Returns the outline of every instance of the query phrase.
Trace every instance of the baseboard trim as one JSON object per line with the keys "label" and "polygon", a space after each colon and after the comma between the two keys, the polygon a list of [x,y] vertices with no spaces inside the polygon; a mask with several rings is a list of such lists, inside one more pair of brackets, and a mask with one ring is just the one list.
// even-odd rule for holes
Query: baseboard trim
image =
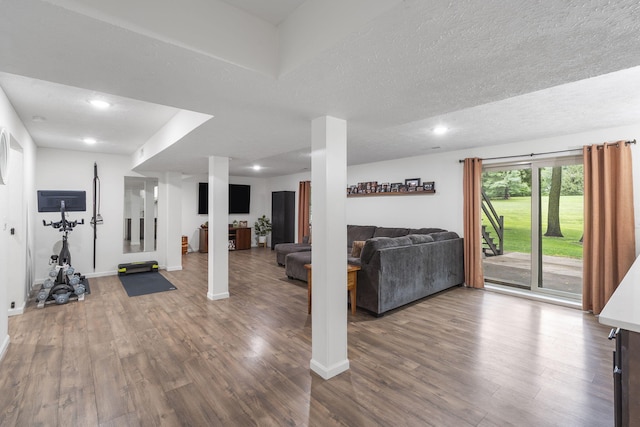
{"label": "baseboard trim", "polygon": [[168,267],[167,266],[166,271],[181,271],[183,269],[181,265],[180,266],[176,266]]}
{"label": "baseboard trim", "polygon": [[21,307],[19,307],[11,309],[8,310],[8,316],[12,317],[10,316],[20,315],[24,313],[25,305],[26,307],[26,303],[27,302],[23,303]]}
{"label": "baseboard trim", "polygon": [[215,294],[211,293],[207,293],[207,298],[211,300],[215,300],[228,299],[229,297],[229,293],[227,292],[222,292],[224,293]]}
{"label": "baseboard trim", "polygon": [[0,348],[0,361],[2,361],[8,349],[10,341],[10,336],[8,335],[6,335]]}
{"label": "baseboard trim", "polygon": [[118,274],[117,270],[113,270],[111,271],[98,272],[83,274],[88,278],[92,278],[103,277],[112,276]]}
{"label": "baseboard trim", "polygon": [[327,367],[325,366],[313,359],[312,359],[310,363],[310,369],[324,379],[327,380],[344,372],[348,370],[350,366],[349,360],[345,358],[345,360],[332,365],[333,366]]}

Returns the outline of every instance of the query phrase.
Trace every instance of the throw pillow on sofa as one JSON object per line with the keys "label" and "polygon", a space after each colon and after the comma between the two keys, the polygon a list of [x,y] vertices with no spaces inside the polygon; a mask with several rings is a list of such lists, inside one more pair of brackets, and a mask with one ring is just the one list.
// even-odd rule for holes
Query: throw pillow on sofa
{"label": "throw pillow on sofa", "polygon": [[351,257],[354,257],[359,258],[361,255],[362,250],[366,242],[364,241],[354,241],[353,244],[351,253]]}

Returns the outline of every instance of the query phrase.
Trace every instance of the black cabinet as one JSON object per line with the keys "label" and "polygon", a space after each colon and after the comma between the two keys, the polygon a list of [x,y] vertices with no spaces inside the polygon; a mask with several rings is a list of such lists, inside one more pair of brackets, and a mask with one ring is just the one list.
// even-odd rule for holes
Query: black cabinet
{"label": "black cabinet", "polygon": [[279,191],[277,192],[272,192],[272,213],[271,217],[272,221],[271,248],[274,249],[275,245],[281,243],[293,243],[295,240],[295,191]]}
{"label": "black cabinet", "polygon": [[640,333],[618,328],[611,331],[608,339],[616,339],[616,344],[613,356],[614,396],[614,413],[615,427],[629,427],[640,426],[640,399],[637,398],[640,394],[640,361]]}

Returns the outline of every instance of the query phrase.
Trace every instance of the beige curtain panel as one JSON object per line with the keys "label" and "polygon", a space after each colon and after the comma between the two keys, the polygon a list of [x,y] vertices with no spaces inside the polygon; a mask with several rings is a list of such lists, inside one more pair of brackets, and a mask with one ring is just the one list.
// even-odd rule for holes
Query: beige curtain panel
{"label": "beige curtain panel", "polygon": [[635,239],[631,148],[628,143],[621,141],[611,144],[583,146],[584,176],[584,228],[583,251],[583,309],[599,314],[632,264],[635,258]]}
{"label": "beige curtain panel", "polygon": [[464,244],[464,261],[465,281],[466,287],[480,288],[484,288],[484,281],[482,263],[481,210],[481,191],[482,159],[478,158],[468,158],[464,160],[463,183],[463,198]]}
{"label": "beige curtain panel", "polygon": [[298,203],[298,243],[302,243],[305,236],[309,236],[309,240],[311,239],[310,232],[310,209],[311,187],[310,181],[301,181],[299,183],[298,196],[299,194]]}

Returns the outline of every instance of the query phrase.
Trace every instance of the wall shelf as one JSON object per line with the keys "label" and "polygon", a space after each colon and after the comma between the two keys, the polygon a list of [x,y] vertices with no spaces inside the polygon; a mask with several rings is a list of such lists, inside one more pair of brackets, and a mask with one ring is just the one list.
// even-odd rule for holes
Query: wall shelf
{"label": "wall shelf", "polygon": [[422,191],[402,192],[371,193],[359,194],[348,194],[346,198],[372,197],[400,196],[411,196],[420,195],[435,194],[437,190],[426,190]]}

